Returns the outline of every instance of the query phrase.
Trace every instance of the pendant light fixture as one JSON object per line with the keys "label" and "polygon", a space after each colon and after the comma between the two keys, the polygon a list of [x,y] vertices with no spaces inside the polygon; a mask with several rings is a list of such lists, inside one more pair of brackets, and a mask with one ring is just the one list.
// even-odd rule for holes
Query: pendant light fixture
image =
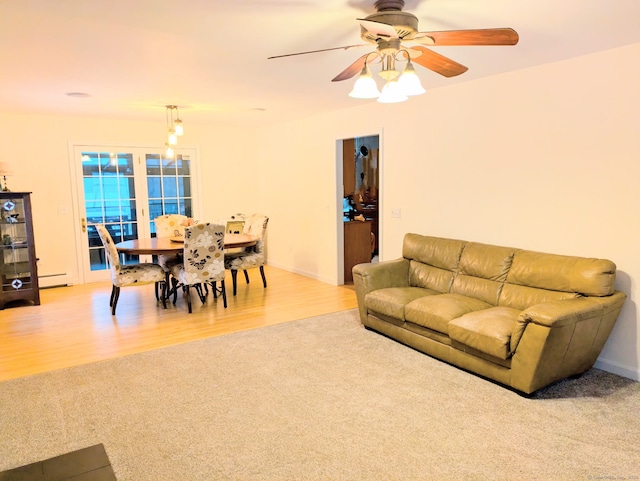
{"label": "pendant light fixture", "polygon": [[[175,105],[166,105],[166,117],[168,134],[167,135],[167,140],[165,143],[165,156],[168,158],[173,159],[175,154],[174,149],[178,142],[178,137],[183,135],[184,131],[183,124],[179,117],[178,107]],[[174,109],[175,111],[175,120],[174,117]]]}

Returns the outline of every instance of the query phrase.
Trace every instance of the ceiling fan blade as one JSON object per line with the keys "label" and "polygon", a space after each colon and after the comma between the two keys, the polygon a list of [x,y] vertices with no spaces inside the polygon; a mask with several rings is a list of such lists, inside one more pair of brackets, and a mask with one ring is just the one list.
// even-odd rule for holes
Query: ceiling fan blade
{"label": "ceiling fan blade", "polygon": [[301,52],[293,53],[281,55],[271,56],[267,59],[273,59],[301,55],[337,50],[347,50],[351,48],[366,46],[370,46],[370,44],[360,44],[356,45],[352,45],[337,47],[323,49]]}
{"label": "ceiling fan blade", "polygon": [[[519,36],[516,31],[510,28],[496,28],[492,29],[460,30],[455,30],[435,32],[421,32],[415,35],[419,36],[418,41],[422,38],[431,38],[435,42],[430,45],[439,46],[465,46],[480,45],[516,45],[519,40]],[[429,41],[423,43],[429,44]]]}
{"label": "ceiling fan blade", "polygon": [[365,65],[366,59],[369,54],[369,52],[359,58],[334,78],[333,77],[332,82],[335,82],[349,79],[353,77],[361,72]]}
{"label": "ceiling fan blade", "polygon": [[412,61],[422,66],[446,77],[451,77],[459,75],[467,71],[467,67],[431,50],[421,46],[411,47],[411,51],[416,51],[420,52],[420,56],[412,57]]}
{"label": "ceiling fan blade", "polygon": [[414,35],[414,36],[409,42],[421,44],[426,45],[434,45],[436,41],[432,38],[434,37],[429,36],[429,32],[419,32]]}
{"label": "ceiling fan blade", "polygon": [[362,27],[374,36],[377,37],[394,38],[398,38],[398,34],[394,27],[390,25],[384,23],[363,19],[357,19],[360,23]]}

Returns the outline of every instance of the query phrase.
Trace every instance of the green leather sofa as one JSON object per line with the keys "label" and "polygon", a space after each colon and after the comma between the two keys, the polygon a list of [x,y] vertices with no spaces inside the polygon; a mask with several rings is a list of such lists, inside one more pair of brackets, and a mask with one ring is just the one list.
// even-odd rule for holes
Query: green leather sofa
{"label": "green leather sofa", "polygon": [[627,295],[614,289],[616,266],[610,260],[567,256],[408,233],[404,238],[402,259],[357,265],[352,269],[361,321],[364,326],[429,355],[528,395],[558,380],[582,374],[593,366],[603,347],[622,308]]}

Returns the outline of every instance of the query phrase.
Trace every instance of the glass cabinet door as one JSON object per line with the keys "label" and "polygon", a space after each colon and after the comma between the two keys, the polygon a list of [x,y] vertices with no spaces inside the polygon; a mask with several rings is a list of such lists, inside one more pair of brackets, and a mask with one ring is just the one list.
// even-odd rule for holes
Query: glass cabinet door
{"label": "glass cabinet door", "polygon": [[33,242],[33,229],[31,224],[29,194],[19,193],[1,192],[0,198],[0,308],[4,307],[5,303],[13,300],[24,299],[39,303],[36,266],[35,261],[35,250]]}

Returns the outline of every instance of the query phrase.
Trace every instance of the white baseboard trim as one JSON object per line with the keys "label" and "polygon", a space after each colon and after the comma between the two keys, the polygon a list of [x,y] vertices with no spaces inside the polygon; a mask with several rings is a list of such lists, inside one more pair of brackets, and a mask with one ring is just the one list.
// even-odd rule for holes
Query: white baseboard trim
{"label": "white baseboard trim", "polygon": [[293,269],[289,266],[280,265],[276,262],[269,261],[267,265],[273,266],[273,267],[297,274],[332,285],[337,285],[334,279],[329,279],[317,276],[317,274],[294,268]]}
{"label": "white baseboard trim", "polygon": [[66,273],[62,273],[58,274],[54,274],[44,275],[38,276],[38,283],[40,288],[56,287],[65,286],[69,285],[69,281],[68,277]]}
{"label": "white baseboard trim", "polygon": [[640,371],[629,366],[624,366],[616,362],[604,359],[597,359],[594,365],[596,368],[631,379],[636,381],[640,381]]}

